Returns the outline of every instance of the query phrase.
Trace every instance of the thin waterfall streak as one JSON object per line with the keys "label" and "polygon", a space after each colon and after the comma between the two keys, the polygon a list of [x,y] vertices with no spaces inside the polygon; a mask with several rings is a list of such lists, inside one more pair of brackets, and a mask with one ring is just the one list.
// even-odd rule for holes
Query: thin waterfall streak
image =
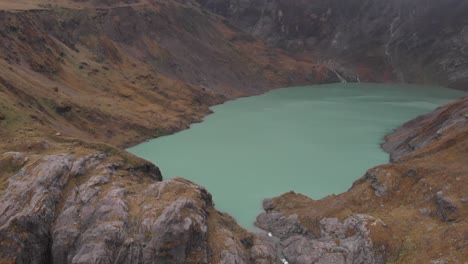
{"label": "thin waterfall streak", "polygon": [[342,83],[347,83],[347,80],[342,77],[337,71],[330,67],[327,67],[332,71],[333,71],[340,81]]}

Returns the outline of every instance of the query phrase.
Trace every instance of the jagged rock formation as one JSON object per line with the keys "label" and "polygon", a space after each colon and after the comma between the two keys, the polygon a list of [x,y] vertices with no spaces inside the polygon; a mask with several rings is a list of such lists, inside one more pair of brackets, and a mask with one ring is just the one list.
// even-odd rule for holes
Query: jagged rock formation
{"label": "jagged rock formation", "polygon": [[196,0],[203,6],[227,18],[234,24],[246,31],[262,38],[274,45],[296,53],[307,52],[299,56],[317,57],[324,61],[333,61],[334,66],[345,74],[348,79],[355,81],[357,75],[363,80],[377,80],[381,78],[389,78],[401,81],[435,83],[442,84],[462,89],[467,89],[468,77],[468,19],[465,15],[468,11],[468,3],[462,0],[436,1],[418,0],[414,1],[394,0],[376,0],[372,1],[354,0],[349,1],[331,0],[308,1],[304,0],[248,0],[244,1],[224,0]]}

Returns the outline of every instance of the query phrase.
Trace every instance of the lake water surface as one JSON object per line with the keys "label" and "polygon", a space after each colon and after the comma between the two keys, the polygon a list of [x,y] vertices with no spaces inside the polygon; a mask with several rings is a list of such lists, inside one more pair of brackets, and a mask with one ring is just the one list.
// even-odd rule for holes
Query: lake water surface
{"label": "lake water surface", "polygon": [[457,98],[468,95],[463,92],[444,88],[403,85],[363,84],[332,84],[326,85],[289,88],[276,90],[263,95],[235,100],[212,108],[215,113],[206,117],[203,123],[192,125],[190,129],[169,136],[161,137],[128,149],[132,153],[155,163],[161,170],[166,179],[178,176],[186,178],[206,187],[213,197],[217,209],[231,214],[244,227],[252,230],[254,218],[261,212],[261,201],[267,197],[273,197],[292,190],[316,199],[332,194],[344,192],[371,167],[388,162],[388,155],[379,148],[384,136],[406,121]]}

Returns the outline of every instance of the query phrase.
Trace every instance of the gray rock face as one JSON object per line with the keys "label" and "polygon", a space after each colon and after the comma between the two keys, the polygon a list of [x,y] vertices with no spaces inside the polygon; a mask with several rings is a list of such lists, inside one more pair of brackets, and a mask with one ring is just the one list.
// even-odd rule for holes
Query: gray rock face
{"label": "gray rock face", "polygon": [[[12,240],[12,243],[17,243],[22,244],[18,257],[19,261],[26,263],[43,263],[48,257],[50,243],[49,230],[51,224],[54,220],[57,206],[62,193],[63,188],[67,185],[69,178],[69,171],[72,165],[72,158],[68,155],[54,155],[44,157],[31,165],[23,168],[16,174],[9,178],[8,187],[0,199],[3,203],[0,203],[0,235],[3,239]],[[5,231],[9,229],[15,229],[14,234]],[[15,154],[16,157],[24,156],[20,154]],[[21,161],[25,158],[19,158]]]}
{"label": "gray rock face", "polygon": [[[146,247],[142,254],[146,263],[151,263],[151,261],[161,262],[166,261],[177,263],[181,263],[185,262],[192,257],[190,253],[195,252],[199,252],[198,263],[208,263],[206,252],[207,252],[207,221],[205,208],[200,208],[193,200],[185,198],[179,198],[166,208],[158,218],[153,222],[153,218],[145,218],[143,221],[143,229],[150,233],[160,234],[146,241]],[[168,255],[173,257],[167,259]]]}
{"label": "gray rock face", "polygon": [[371,186],[374,191],[374,194],[379,197],[381,197],[387,194],[387,190],[388,188],[385,181],[385,178],[388,178],[387,172],[379,170],[378,168],[374,168],[376,169],[372,169],[368,170],[361,180],[367,181],[371,181]]}
{"label": "gray rock face", "polygon": [[280,253],[277,246],[278,242],[279,242],[277,238],[270,237],[264,234],[257,234],[256,240],[251,250],[251,259],[254,260],[254,263],[259,264],[276,263],[279,261]]}
{"label": "gray rock face", "polygon": [[285,239],[292,235],[299,234],[305,234],[306,230],[300,225],[297,215],[293,215],[286,217],[279,213],[262,213],[257,217],[256,221],[256,225],[264,230],[272,233],[276,237],[281,239]]}
{"label": "gray rock face", "polygon": [[346,219],[342,222],[335,218],[322,218],[319,224],[320,237],[316,237],[311,233],[306,232],[304,227],[300,223],[296,215],[286,217],[278,213],[263,213],[257,219],[256,225],[266,231],[270,232],[277,238],[271,238],[267,252],[272,252],[276,251],[277,259],[282,259],[290,263],[304,264],[313,263],[333,263],[337,264],[366,263],[385,263],[384,258],[375,251],[370,236],[370,232],[368,225],[383,224],[379,220],[367,215],[354,215]]}
{"label": "gray rock face", "polygon": [[[6,190],[0,193],[0,239],[2,260],[8,259],[21,263],[72,263],[76,264],[95,263],[208,263],[212,253],[222,255],[225,263],[248,263],[251,251],[245,251],[240,240],[229,230],[222,231],[231,235],[224,237],[226,241],[222,252],[211,252],[208,241],[208,224],[209,212],[212,208],[211,196],[204,188],[182,179],[175,179],[167,181],[157,181],[161,176],[158,169],[154,165],[146,163],[131,167],[123,164],[116,164],[111,157],[100,153],[76,158],[69,155],[49,155],[25,164],[26,155],[19,153],[6,153],[0,159],[22,167],[14,176],[10,177]],[[261,253],[262,243],[252,241],[249,246],[258,248],[253,256],[266,259],[267,255]]]}
{"label": "gray rock face", "polygon": [[269,198],[265,198],[267,199],[264,199],[262,205],[263,203],[263,207],[266,212],[270,212],[274,209],[274,205],[272,201],[273,200]]}
{"label": "gray rock face", "polygon": [[[96,263],[101,261],[123,263],[185,263],[197,253],[196,263],[207,263],[207,232],[206,205],[188,198],[181,197],[169,204],[159,203],[158,199],[154,199],[154,192],[158,195],[160,200],[165,193],[161,191],[170,192],[174,186],[168,186],[164,191],[161,185],[183,185],[187,187],[184,183],[175,181],[154,183],[150,185],[144,194],[151,195],[148,201],[144,201],[145,197],[138,197],[129,190],[114,183],[113,186],[106,186],[109,182],[107,177],[98,175],[93,177],[82,186],[77,188],[75,194],[69,197],[66,202],[66,209],[57,219],[52,238],[54,242],[52,248],[54,263]],[[140,210],[137,218],[131,211],[135,199],[141,199],[141,205],[133,210]],[[105,188],[110,188],[104,196]]]}
{"label": "gray rock face", "polygon": [[452,215],[458,211],[458,207],[455,203],[454,201],[447,197],[445,197],[442,191],[438,191],[440,192],[437,192],[435,198],[437,206],[437,215],[444,221],[452,221],[456,220],[456,218]]}
{"label": "gray rock face", "polygon": [[427,114],[420,116],[413,120],[407,122],[390,134],[385,137],[386,142],[382,146],[384,150],[390,153],[391,161],[397,161],[406,155],[422,148],[436,141],[458,132],[465,128],[468,124],[468,119],[464,117],[468,111],[468,98],[465,97],[452,103],[442,106]]}

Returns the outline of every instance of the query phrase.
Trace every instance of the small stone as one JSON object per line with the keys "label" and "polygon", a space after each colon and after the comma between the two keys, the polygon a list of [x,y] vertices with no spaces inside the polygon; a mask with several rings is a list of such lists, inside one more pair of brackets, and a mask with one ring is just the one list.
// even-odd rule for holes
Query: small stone
{"label": "small stone", "polygon": [[60,134],[59,132],[54,135],[56,136],[61,136],[61,132]]}
{"label": "small stone", "polygon": [[447,260],[441,259],[437,260],[433,260],[428,263],[430,264],[448,264]]}
{"label": "small stone", "polygon": [[379,197],[381,197],[385,195],[387,190],[386,186],[382,184],[377,184],[379,183],[375,182],[371,184],[371,186],[374,190],[375,195]]}
{"label": "small stone", "polygon": [[260,228],[266,231],[271,232],[272,235],[281,239],[285,239],[292,236],[297,235],[306,234],[306,229],[300,224],[299,220],[298,215],[294,214],[287,217],[279,213],[263,213],[258,215],[256,219],[255,225]]}
{"label": "small stone", "polygon": [[443,197],[443,192],[441,191],[437,192],[436,195],[437,199],[442,199]]}
{"label": "small stone", "polygon": [[450,198],[446,197],[444,197],[444,195],[442,191],[440,191],[436,193],[436,202],[438,209],[438,213],[440,217],[443,221],[454,221],[455,219],[452,214],[453,213],[459,210],[457,206]]}
{"label": "small stone", "polygon": [[411,169],[406,172],[406,176],[410,177],[414,177],[418,174],[417,173],[415,170]]}
{"label": "small stone", "polygon": [[69,105],[66,103],[60,103],[60,104],[55,106],[55,112],[59,114],[64,115],[68,114],[72,109],[71,105]]}
{"label": "small stone", "polygon": [[83,69],[89,67],[89,65],[85,62],[80,62],[78,67],[79,69]]}
{"label": "small stone", "polygon": [[429,209],[425,208],[421,208],[420,210],[419,208],[419,212],[424,215],[426,216],[430,216],[431,212]]}
{"label": "small stone", "polygon": [[268,212],[269,212],[273,211],[274,207],[273,200],[269,198],[267,198],[263,200],[263,204],[262,204],[265,211]]}
{"label": "small stone", "polygon": [[254,243],[253,237],[251,236],[247,236],[249,237],[246,237],[242,239],[241,240],[242,245],[247,249],[249,249],[253,247]]}

